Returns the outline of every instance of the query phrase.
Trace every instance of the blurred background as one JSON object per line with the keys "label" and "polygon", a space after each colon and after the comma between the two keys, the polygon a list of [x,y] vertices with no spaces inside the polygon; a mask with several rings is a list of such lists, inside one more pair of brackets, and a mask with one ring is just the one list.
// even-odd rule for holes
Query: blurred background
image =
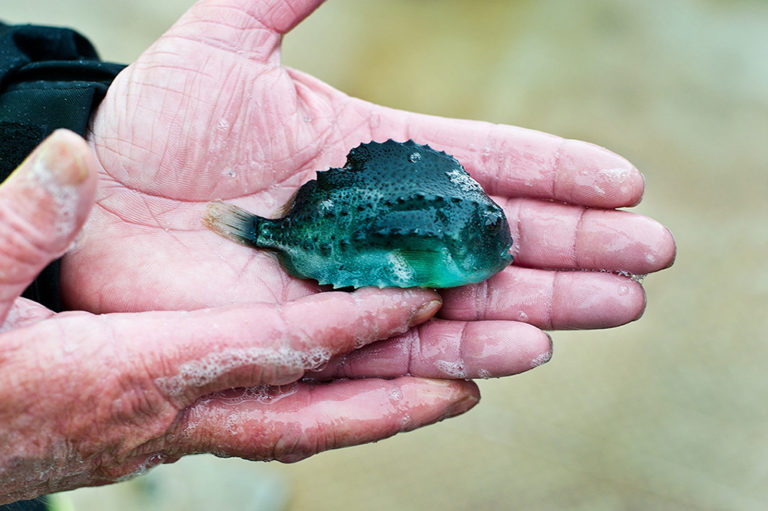
{"label": "blurred background", "polygon": [[[722,510],[763,510],[768,508],[768,273],[764,266],[768,255],[768,2],[761,0],[498,0],[391,0],[385,1],[331,0],[285,38],[284,63],[315,75],[347,93],[396,108],[524,126],[603,145],[629,158],[646,174],[648,191],[637,211],[660,220],[675,233],[679,252],[675,267],[644,279],[649,305],[641,321],[609,331],[554,332],[555,356],[550,363],[517,377],[479,382],[484,400],[468,415],[376,444],[326,453],[292,466],[196,456],[120,485],[65,493],[75,510],[163,509],[324,510],[340,506],[351,509]],[[192,0],[109,2],[101,0],[0,0],[0,20],[72,26],[89,37],[106,60],[130,63],[191,4]]]}

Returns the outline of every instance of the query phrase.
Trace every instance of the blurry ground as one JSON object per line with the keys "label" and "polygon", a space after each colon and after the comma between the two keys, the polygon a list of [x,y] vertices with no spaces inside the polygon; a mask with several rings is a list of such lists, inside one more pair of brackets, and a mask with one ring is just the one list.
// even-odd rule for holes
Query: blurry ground
{"label": "blurry ground", "polygon": [[[481,382],[484,400],[468,415],[374,445],[326,453],[295,465],[260,464],[198,457],[155,470],[150,476],[107,488],[79,490],[70,494],[77,510],[130,509],[210,509],[214,501],[222,509],[326,510],[341,505],[353,509],[715,510],[763,510],[768,506],[768,271],[768,225],[766,149],[768,142],[768,3],[758,0],[631,0],[389,1],[332,0],[286,38],[285,60],[351,94],[398,108],[521,125],[602,144],[632,160],[647,175],[647,196],[638,210],[667,224],[676,236],[680,253],[674,268],[644,280],[650,302],[641,322],[605,332],[555,332],[555,358],[547,365],[515,378]],[[105,58],[128,62],[169,25],[192,1],[0,0],[0,19],[76,26],[93,40]]]}

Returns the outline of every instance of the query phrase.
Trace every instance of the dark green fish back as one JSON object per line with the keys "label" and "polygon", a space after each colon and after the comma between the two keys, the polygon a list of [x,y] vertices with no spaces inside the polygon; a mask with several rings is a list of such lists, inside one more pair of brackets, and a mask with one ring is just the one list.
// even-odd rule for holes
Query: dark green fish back
{"label": "dark green fish back", "polygon": [[268,220],[223,203],[213,203],[206,217],[206,222],[214,231],[251,246],[275,250],[286,270],[294,276],[313,279],[336,287],[452,287],[485,280],[512,262],[509,227],[503,212],[452,156],[412,142],[399,143],[391,140],[383,143],[370,142],[352,149],[343,168],[317,172],[317,179],[308,182],[300,188],[286,217]]}

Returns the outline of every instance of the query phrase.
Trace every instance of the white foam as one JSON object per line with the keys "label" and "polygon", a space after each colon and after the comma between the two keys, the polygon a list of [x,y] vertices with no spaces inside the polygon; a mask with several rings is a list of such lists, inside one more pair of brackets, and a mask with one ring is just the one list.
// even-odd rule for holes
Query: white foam
{"label": "white foam", "polygon": [[531,361],[531,363],[530,367],[533,368],[537,367],[549,361],[550,360],[552,355],[551,352],[544,352],[546,353],[542,353],[536,357]]}
{"label": "white foam", "polygon": [[463,362],[450,362],[441,360],[435,362],[435,366],[442,372],[446,375],[458,379],[466,379],[467,377],[465,368]]}
{"label": "white foam", "polygon": [[631,170],[627,168],[611,168],[609,169],[603,169],[599,170],[599,175],[607,180],[611,182],[618,183],[622,183],[629,177]]}
{"label": "white foam", "polygon": [[[625,168],[611,168],[607,169],[602,169],[597,172],[604,182],[610,183],[614,185],[622,185],[617,189],[622,193],[627,193],[627,180],[631,174],[631,169]],[[604,195],[605,191],[599,186],[595,185],[595,190]]]}
{"label": "white foam", "polygon": [[227,432],[231,435],[236,436],[243,432],[242,426],[243,422],[238,414],[233,414],[228,416],[225,422],[225,428]]}
{"label": "white foam", "polygon": [[59,238],[69,236],[75,229],[77,220],[76,215],[78,203],[77,196],[76,185],[66,185],[60,184],[52,174],[53,170],[46,167],[43,161],[45,159],[37,157],[34,162],[28,176],[48,192],[58,207],[58,211],[53,222],[53,231],[55,236]]}
{"label": "white foam", "polygon": [[458,169],[453,169],[446,174],[452,183],[456,185],[465,192],[476,191],[482,191],[482,187],[466,173]]}
{"label": "white foam", "polygon": [[240,396],[236,399],[238,402],[254,400],[266,404],[272,404],[298,392],[298,387],[295,383],[289,385],[276,386],[272,385],[259,385],[245,388]]}
{"label": "white foam", "polygon": [[414,271],[404,258],[395,252],[390,252],[387,256],[390,268],[396,277],[402,282],[408,282],[412,281],[414,275]]}
{"label": "white foam", "polygon": [[281,376],[277,380],[265,382],[276,385],[289,383],[298,379],[308,370],[315,370],[330,360],[331,352],[327,348],[315,347],[305,352],[288,348],[272,349],[257,347],[253,348],[232,348],[213,353],[202,359],[185,363],[180,366],[176,375],[159,378],[155,380],[156,385],[170,396],[181,396],[187,388],[199,388],[210,384],[225,374],[246,367],[257,367],[267,374]]}

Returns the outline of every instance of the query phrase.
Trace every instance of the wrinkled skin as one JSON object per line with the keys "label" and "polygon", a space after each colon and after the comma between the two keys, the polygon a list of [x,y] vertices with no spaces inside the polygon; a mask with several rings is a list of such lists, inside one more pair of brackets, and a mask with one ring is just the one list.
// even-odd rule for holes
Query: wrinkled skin
{"label": "wrinkled skin", "polygon": [[[645,298],[639,283],[611,272],[650,273],[672,264],[675,245],[668,231],[654,220],[613,209],[636,204],[643,194],[643,178],[631,164],[601,148],[519,128],[437,118],[396,111],[351,98],[306,75],[279,65],[280,38],[316,7],[319,1],[202,0],[115,81],[95,116],[87,146],[71,133],[57,133],[40,154],[32,157],[0,191],[0,504],[57,490],[107,483],[195,452],[294,461],[326,449],[376,440],[466,411],[478,401],[477,387],[463,378],[512,375],[546,362],[551,354],[550,339],[539,329],[596,328],[620,325],[641,316]],[[206,202],[222,198],[261,215],[272,215],[315,170],[342,165],[347,151],[364,140],[411,139],[453,154],[505,210],[518,249],[514,265],[484,283],[442,292],[363,289],[354,293],[321,292],[310,282],[288,277],[272,256],[224,241],[201,224]],[[57,315],[17,296],[42,267],[66,250],[87,218],[83,231],[62,262],[63,295],[72,311]],[[438,319],[424,323],[441,306]]]}
{"label": "wrinkled skin", "polygon": [[[485,319],[517,320],[523,311],[531,324],[548,328],[612,327],[637,318],[644,307],[640,286],[611,274],[545,271],[541,269],[620,270],[643,275],[671,264],[674,248],[668,232],[657,223],[641,216],[610,210],[638,203],[643,193],[643,178],[631,164],[601,148],[519,128],[436,118],[392,110],[351,98],[306,75],[280,65],[280,38],[316,7],[317,1],[299,2],[224,0],[200,2],[115,81],[94,120],[91,141],[101,167],[97,206],[77,249],[66,258],[64,286],[69,304],[95,311],[197,308],[248,301],[283,302],[318,291],[310,282],[289,278],[270,255],[227,244],[201,224],[207,202],[214,198],[233,202],[258,215],[271,217],[316,170],[342,166],[349,149],[366,140],[411,139],[454,155],[506,211],[517,248],[516,267],[490,283],[448,294],[442,316],[449,320]],[[565,205],[534,199],[552,199],[569,203]],[[490,300],[474,300],[475,291]],[[548,303],[538,311],[530,305]]]}

